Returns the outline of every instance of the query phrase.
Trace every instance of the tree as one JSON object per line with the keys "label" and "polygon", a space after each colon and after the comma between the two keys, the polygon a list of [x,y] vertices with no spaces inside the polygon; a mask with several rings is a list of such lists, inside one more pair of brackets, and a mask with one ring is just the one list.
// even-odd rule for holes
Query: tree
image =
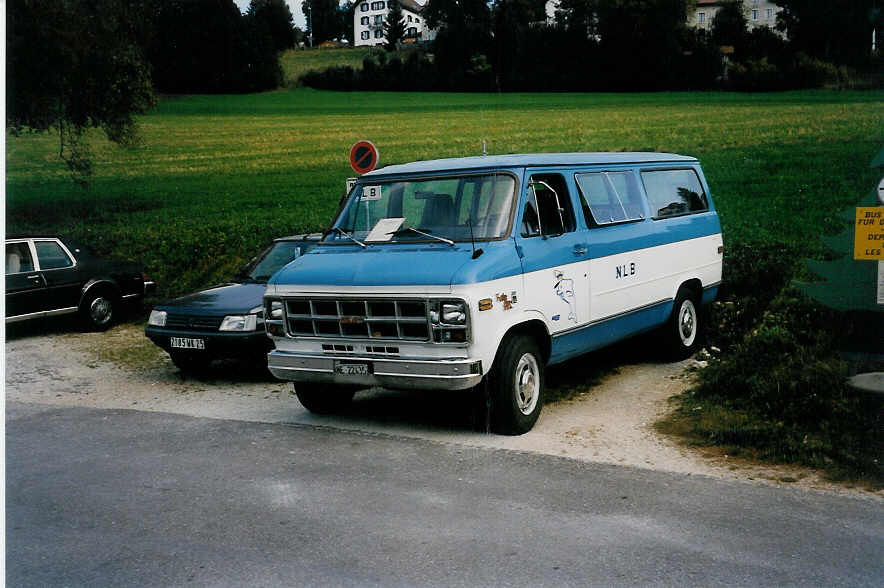
{"label": "tree", "polygon": [[397,49],[398,45],[404,37],[406,31],[406,27],[400,3],[396,0],[388,0],[389,11],[386,17],[383,25],[383,29],[385,37],[385,49],[388,51],[393,51]]}
{"label": "tree", "polygon": [[723,3],[721,7],[712,20],[710,30],[711,38],[714,45],[719,46],[734,46],[738,53],[744,44],[748,27],[748,20],[746,16],[742,0],[733,0]]}
{"label": "tree", "polygon": [[568,34],[580,38],[587,39],[596,35],[598,26],[597,9],[599,0],[561,0],[557,6],[555,16],[556,23]]}
{"label": "tree", "polygon": [[338,12],[338,5],[336,0],[304,0],[302,4],[302,11],[307,20],[307,33],[312,42],[313,46],[328,40],[332,40],[342,36],[340,28],[341,24]]}
{"label": "tree", "polygon": [[282,78],[278,55],[267,20],[254,13],[243,16],[232,0],[162,0],[156,3],[153,25],[154,33],[148,52],[156,87],[160,91],[168,93],[233,93],[258,91],[277,87]]}
{"label": "tree", "polygon": [[490,75],[487,63],[487,57],[491,43],[491,11],[485,0],[433,0],[428,3],[423,11],[424,21],[429,28],[439,29],[433,45],[436,66],[441,78],[440,82],[445,87],[467,89],[486,89],[484,79]]}
{"label": "tree", "polygon": [[631,90],[637,89],[650,90],[672,87],[683,82],[678,77],[688,35],[686,22],[687,0],[608,0],[598,4],[598,28],[603,62],[609,67],[608,76],[613,88]]}
{"label": "tree", "polygon": [[155,102],[150,73],[141,48],[150,32],[143,24],[148,21],[148,9],[143,0],[20,0],[7,6],[7,128],[14,133],[25,131],[45,132],[53,129],[59,135],[59,154],[71,172],[74,181],[86,187],[93,168],[83,133],[90,128],[102,128],[109,140],[121,145],[132,145],[138,141],[137,124],[133,115],[147,111]]}
{"label": "tree", "polygon": [[881,0],[778,0],[776,4],[784,9],[777,16],[777,28],[787,34],[793,49],[824,60],[844,64],[859,64],[867,60],[871,52],[872,30],[881,26],[881,12],[874,10],[881,4]]}
{"label": "tree", "polygon": [[275,51],[281,51],[295,47],[295,35],[293,17],[289,8],[284,0],[251,0],[246,15],[264,23],[272,41],[272,46]]}
{"label": "tree", "polygon": [[338,17],[339,23],[338,28],[341,33],[341,37],[346,38],[351,48],[354,44],[354,16],[359,3],[358,0],[354,0],[340,5],[338,11]]}

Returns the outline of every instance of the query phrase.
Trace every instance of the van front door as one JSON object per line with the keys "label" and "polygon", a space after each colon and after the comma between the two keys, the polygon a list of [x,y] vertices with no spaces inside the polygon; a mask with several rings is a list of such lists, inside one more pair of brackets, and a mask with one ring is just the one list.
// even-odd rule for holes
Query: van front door
{"label": "van front door", "polygon": [[538,173],[531,173],[524,187],[522,215],[516,236],[516,244],[521,258],[525,298],[525,308],[538,311],[545,317],[552,333],[560,333],[589,322],[589,299],[588,284],[589,254],[584,231],[577,231],[572,201],[564,177],[558,173]]}

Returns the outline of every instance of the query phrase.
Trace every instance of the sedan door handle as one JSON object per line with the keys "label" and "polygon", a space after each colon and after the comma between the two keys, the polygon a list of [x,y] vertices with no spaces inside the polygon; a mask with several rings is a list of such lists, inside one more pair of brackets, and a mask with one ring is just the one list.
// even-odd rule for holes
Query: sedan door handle
{"label": "sedan door handle", "polygon": [[573,252],[575,256],[580,256],[585,255],[588,251],[588,249],[586,245],[579,244],[581,245],[575,245],[573,249]]}
{"label": "sedan door handle", "polygon": [[27,279],[32,280],[41,281],[41,277],[40,274],[33,274],[35,275],[31,275],[27,276]]}

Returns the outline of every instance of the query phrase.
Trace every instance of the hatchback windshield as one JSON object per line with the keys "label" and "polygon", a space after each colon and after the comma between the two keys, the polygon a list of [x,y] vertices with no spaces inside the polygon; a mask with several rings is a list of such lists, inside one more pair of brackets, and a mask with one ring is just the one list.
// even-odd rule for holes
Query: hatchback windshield
{"label": "hatchback windshield", "polygon": [[247,266],[243,272],[239,277],[246,280],[260,282],[267,282],[274,273],[299,256],[304,253],[305,247],[304,243],[299,241],[277,241],[262,254],[253,265]]}
{"label": "hatchback windshield", "polygon": [[488,174],[428,179],[413,179],[390,182],[358,184],[345,208],[333,226],[335,230],[326,239],[333,241],[348,241],[349,237],[342,232],[368,243],[441,239],[459,241],[499,239],[505,236],[509,226],[514,197],[515,179],[508,174]]}

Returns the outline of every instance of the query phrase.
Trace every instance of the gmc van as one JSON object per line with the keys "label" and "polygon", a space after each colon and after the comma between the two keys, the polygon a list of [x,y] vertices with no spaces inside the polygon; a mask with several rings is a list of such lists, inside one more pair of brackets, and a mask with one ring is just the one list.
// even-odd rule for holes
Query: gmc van
{"label": "gmc van", "polygon": [[356,389],[369,386],[440,391],[470,389],[490,394],[490,420],[494,432],[520,435],[534,426],[543,405],[544,368],[646,331],[661,329],[669,351],[684,357],[697,350],[701,305],[713,301],[721,280],[723,245],[720,225],[700,164],[695,158],[663,153],[572,153],[466,157],[393,165],[360,176],[319,245],[274,275],[263,298],[266,327],[276,346],[267,363],[275,377],[294,381],[297,397],[307,409],[321,414],[341,410],[350,402]]}

